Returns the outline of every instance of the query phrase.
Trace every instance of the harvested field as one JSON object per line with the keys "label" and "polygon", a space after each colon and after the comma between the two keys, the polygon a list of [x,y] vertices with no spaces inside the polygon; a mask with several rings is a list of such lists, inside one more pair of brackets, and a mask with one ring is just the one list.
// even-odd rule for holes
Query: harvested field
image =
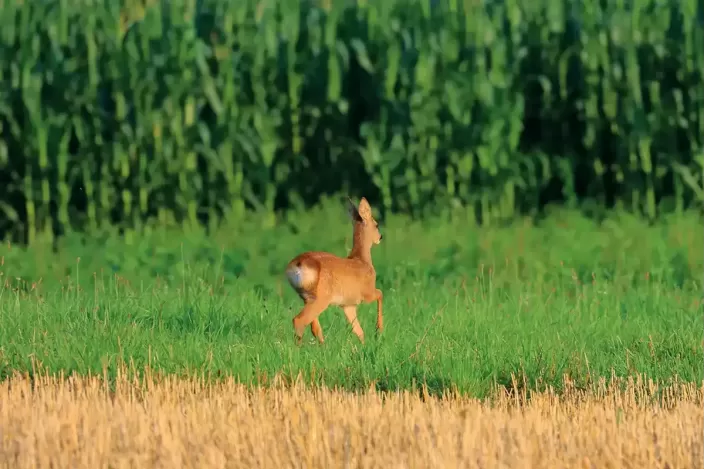
{"label": "harvested field", "polygon": [[[468,221],[419,222],[389,216],[384,227],[390,238],[375,251],[379,287],[385,292],[385,333],[374,337],[375,305],[361,306],[359,319],[370,339],[361,345],[341,312],[332,308],[321,317],[326,343],[320,347],[307,331],[305,345],[295,347],[291,320],[302,304],[281,277],[282,260],[310,248],[345,253],[350,227],[337,206],[295,218],[304,229],[294,235],[285,225],[268,230],[234,228],[211,235],[161,231],[141,235],[138,247],[118,237],[64,240],[55,254],[49,244],[30,248],[0,245],[0,468],[333,468],[667,468],[703,467],[703,229],[700,217],[673,217],[653,225],[620,214],[598,224],[576,213],[550,217],[540,223],[478,228]],[[330,224],[319,244],[308,239],[321,219]],[[423,398],[414,383],[426,385]]]}
{"label": "harvested field", "polygon": [[125,468],[129,467],[198,468],[274,467],[337,468],[448,468],[497,467],[604,468],[703,467],[703,388],[694,384],[672,383],[668,387],[638,380],[596,384],[591,391],[580,391],[566,382],[561,397],[551,392],[524,395],[497,391],[495,397],[483,401],[457,396],[433,397],[419,393],[360,393],[278,386],[257,389],[226,381],[217,384],[204,380],[169,377],[163,379],[119,377],[111,388],[95,377],[37,378],[33,385],[28,378],[16,376],[0,384],[0,460],[5,468]]}

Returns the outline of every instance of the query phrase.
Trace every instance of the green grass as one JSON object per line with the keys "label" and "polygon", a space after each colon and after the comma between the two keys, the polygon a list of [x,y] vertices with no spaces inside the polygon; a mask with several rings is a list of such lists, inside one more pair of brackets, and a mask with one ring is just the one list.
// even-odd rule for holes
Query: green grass
{"label": "green grass", "polygon": [[4,377],[16,370],[31,371],[37,363],[51,371],[113,373],[122,362],[173,373],[200,371],[234,375],[245,381],[258,381],[279,373],[292,378],[300,372],[306,380],[351,388],[368,387],[373,380],[379,389],[405,388],[425,382],[432,392],[455,386],[462,391],[485,396],[496,384],[509,386],[512,376],[525,376],[529,387],[560,386],[565,373],[582,386],[601,376],[645,374],[653,379],[703,381],[703,221],[698,215],[673,216],[651,226],[627,215],[614,215],[599,224],[572,212],[557,212],[537,225],[524,220],[505,227],[480,228],[465,220],[415,222],[392,216],[383,223],[384,243],[372,249],[380,288],[384,291],[385,332],[375,339],[375,305],[361,306],[358,316],[369,341],[363,346],[350,331],[341,311],[331,307],[320,317],[327,343],[319,347],[307,329],[303,347],[295,346],[291,320],[301,304],[280,273],[290,258],[305,249],[326,249],[343,255],[350,246],[350,229],[342,206],[328,203],[308,214],[294,214],[273,228],[263,229],[258,216],[209,236],[193,231],[154,230],[131,239],[108,234],[83,239],[77,235],[66,236],[56,253],[42,243],[28,250],[6,245],[1,247],[3,288],[0,292],[0,372]]}

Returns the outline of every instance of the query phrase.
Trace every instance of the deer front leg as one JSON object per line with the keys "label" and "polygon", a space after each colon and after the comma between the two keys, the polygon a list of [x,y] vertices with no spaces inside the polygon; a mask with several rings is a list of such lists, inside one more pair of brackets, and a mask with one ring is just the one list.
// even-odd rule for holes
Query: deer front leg
{"label": "deer front leg", "polygon": [[376,289],[377,313],[377,318],[376,327],[378,334],[382,332],[383,328],[383,295],[382,290]]}
{"label": "deer front leg", "polygon": [[383,326],[383,292],[379,289],[374,289],[370,294],[369,292],[363,300],[368,303],[375,301],[377,302],[377,317],[376,328],[378,334],[382,332]]}
{"label": "deer front leg", "polygon": [[357,318],[357,310],[356,306],[342,306],[343,310],[345,314],[346,318],[351,325],[354,333],[355,333],[364,345],[364,333],[361,327]]}

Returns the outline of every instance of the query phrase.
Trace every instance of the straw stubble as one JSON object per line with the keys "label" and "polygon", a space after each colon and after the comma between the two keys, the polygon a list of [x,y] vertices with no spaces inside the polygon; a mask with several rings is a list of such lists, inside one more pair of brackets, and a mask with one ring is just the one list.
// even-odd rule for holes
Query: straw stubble
{"label": "straw stubble", "polygon": [[692,384],[673,384],[668,389],[636,380],[621,389],[605,382],[598,391],[584,392],[569,388],[560,397],[553,393],[534,394],[528,401],[500,392],[495,399],[483,401],[457,396],[438,398],[409,393],[349,393],[332,390],[295,387],[250,388],[228,381],[217,384],[174,378],[140,381],[123,379],[112,391],[98,378],[72,377],[67,380],[45,377],[32,382],[17,376],[0,384],[0,464],[9,468],[125,468],[129,467],[204,468],[304,467],[309,468],[443,468],[542,467],[561,468],[590,467],[656,467],[685,468],[703,465],[703,425],[702,388]]}

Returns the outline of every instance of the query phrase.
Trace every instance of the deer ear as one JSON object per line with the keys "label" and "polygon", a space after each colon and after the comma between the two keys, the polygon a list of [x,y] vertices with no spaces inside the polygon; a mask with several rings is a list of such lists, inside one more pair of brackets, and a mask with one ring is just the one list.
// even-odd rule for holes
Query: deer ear
{"label": "deer ear", "polygon": [[362,197],[362,198],[358,207],[358,212],[364,220],[365,219],[371,219],[372,217],[372,212],[371,207],[369,203],[365,197]]}
{"label": "deer ear", "polygon": [[357,207],[355,205],[349,197],[348,200],[348,211],[349,215],[353,222],[362,222],[364,221],[359,212]]}

